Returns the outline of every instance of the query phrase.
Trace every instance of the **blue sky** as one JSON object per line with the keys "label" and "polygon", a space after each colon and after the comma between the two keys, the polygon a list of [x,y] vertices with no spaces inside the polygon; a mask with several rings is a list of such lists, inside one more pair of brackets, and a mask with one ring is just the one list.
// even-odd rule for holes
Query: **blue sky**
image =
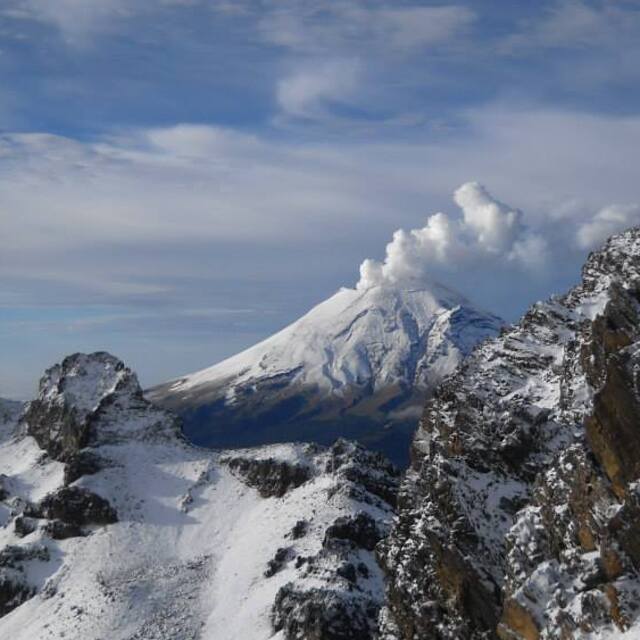
{"label": "blue sky", "polygon": [[[406,267],[459,289],[477,303],[513,320],[532,302],[576,281],[584,255],[609,233],[640,221],[637,169],[640,144],[640,2],[559,0],[531,3],[490,0],[479,2],[288,1],[142,0],[5,0],[0,6],[0,214],[3,248],[0,254],[0,396],[29,397],[42,370],[70,351],[108,349],[128,361],[148,385],[214,363],[276,330],[342,286],[355,286],[363,259],[385,260],[385,248],[396,228],[411,230],[399,261],[394,243],[385,267],[391,275]],[[453,193],[473,180],[485,186],[462,199]]]}

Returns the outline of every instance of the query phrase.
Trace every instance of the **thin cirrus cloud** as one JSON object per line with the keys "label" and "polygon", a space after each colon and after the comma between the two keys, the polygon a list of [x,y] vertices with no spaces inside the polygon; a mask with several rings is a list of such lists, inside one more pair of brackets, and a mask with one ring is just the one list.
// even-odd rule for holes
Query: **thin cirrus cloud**
{"label": "thin cirrus cloud", "polygon": [[546,8],[540,17],[523,21],[519,29],[504,40],[503,45],[507,48],[551,47],[565,49],[576,47],[619,46],[620,39],[635,38],[640,21],[639,7],[633,3],[618,3],[604,2],[588,3],[581,0],[560,0]]}
{"label": "thin cirrus cloud", "polygon": [[475,20],[475,13],[464,5],[432,6],[402,5],[398,3],[365,3],[354,1],[343,1],[329,4],[313,2],[282,2],[258,21],[260,32],[265,40],[301,53],[316,54],[357,49],[378,49],[382,46],[388,51],[405,52],[448,42],[466,30]]}
{"label": "thin cirrus cloud", "polygon": [[[552,281],[563,268],[574,277],[584,253],[608,234],[638,221],[633,163],[640,138],[640,121],[636,118],[599,117],[548,111],[520,111],[496,105],[467,114],[466,124],[452,141],[417,140],[373,143],[347,140],[305,145],[208,125],[185,125],[120,132],[90,142],[50,135],[17,134],[4,136],[0,145],[2,161],[0,204],[4,232],[13,240],[4,249],[5,274],[15,268],[36,278],[50,272],[51,261],[60,259],[72,276],[101,283],[141,282],[140,295],[158,299],[164,296],[163,276],[203,276],[202,272],[251,273],[251,263],[230,262],[227,255],[217,268],[214,253],[203,262],[192,263],[193,247],[220,244],[272,247],[276,255],[285,247],[302,247],[316,257],[295,268],[301,279],[326,276],[336,284],[351,285],[360,250],[375,256],[393,227],[411,228],[437,207],[443,212],[429,218],[424,228],[400,234],[392,250],[401,245],[417,258],[414,267],[484,299],[500,312],[510,317],[538,294],[533,282],[513,293],[505,283],[505,302],[487,287],[469,284],[468,271],[472,264],[474,278],[492,282],[507,261],[517,273],[535,273],[547,289],[563,285]],[[291,266],[286,251],[259,268],[277,279]],[[330,244],[344,248],[331,266],[321,259]],[[94,263],[102,253],[106,260],[94,270],[83,262],[90,246]],[[118,246],[124,252],[122,260],[107,260]],[[406,267],[404,259],[387,271],[396,274]],[[449,195],[463,183],[467,186],[456,191],[453,211]],[[59,279],[61,296],[66,286],[63,273]],[[466,183],[474,177],[487,187]]]}
{"label": "thin cirrus cloud", "polygon": [[57,0],[53,2],[46,0],[8,0],[7,4],[0,14],[5,16],[24,21],[32,20],[52,27],[57,30],[68,45],[92,45],[91,37],[105,30],[114,20],[129,19],[137,13],[143,5],[137,0]]}

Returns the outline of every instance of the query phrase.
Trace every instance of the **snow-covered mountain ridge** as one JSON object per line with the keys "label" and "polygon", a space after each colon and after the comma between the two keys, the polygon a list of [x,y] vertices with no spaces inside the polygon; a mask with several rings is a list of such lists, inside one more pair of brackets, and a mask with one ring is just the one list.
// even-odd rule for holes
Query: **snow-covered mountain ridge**
{"label": "snow-covered mountain ridge", "polygon": [[0,428],[0,637],[18,640],[72,639],[182,640],[186,639],[235,640],[372,637],[383,596],[382,576],[372,550],[389,527],[397,483],[397,472],[380,457],[343,440],[328,449],[313,445],[277,445],[251,449],[214,452],[191,446],[182,436],[177,418],[145,401],[135,375],[118,360],[106,353],[71,356],[45,373],[38,394],[19,419],[7,420]]}
{"label": "snow-covered mountain ridge", "polygon": [[640,383],[640,228],[612,237],[601,250],[591,254],[584,267],[582,283],[565,295],[533,306],[520,322],[479,347],[452,376],[443,383],[427,406],[412,446],[412,463],[399,493],[399,516],[381,554],[389,582],[381,635],[386,640],[413,640],[417,638],[478,640],[482,639],[523,640],[640,637]]}
{"label": "snow-covered mountain ridge", "polygon": [[[374,445],[385,438],[393,440],[396,433],[382,430],[394,423],[406,425],[404,433],[411,431],[424,403],[426,393],[454,369],[478,342],[497,333],[502,322],[493,315],[477,310],[463,297],[433,282],[428,286],[377,286],[365,290],[343,289],[280,332],[249,349],[214,366],[150,390],[147,395],[152,401],[180,413],[186,421],[187,434],[200,444],[223,446],[292,439],[330,442],[338,435],[348,434]],[[409,438],[405,436],[394,446],[406,448]]]}

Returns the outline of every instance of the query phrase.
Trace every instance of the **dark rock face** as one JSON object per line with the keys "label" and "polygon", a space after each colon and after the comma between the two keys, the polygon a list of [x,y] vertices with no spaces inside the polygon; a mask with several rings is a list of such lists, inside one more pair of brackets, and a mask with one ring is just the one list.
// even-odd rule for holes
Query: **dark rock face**
{"label": "dark rock face", "polygon": [[346,541],[357,547],[373,551],[382,537],[382,535],[375,520],[365,512],[360,512],[353,516],[344,516],[339,518],[327,529],[323,543],[324,548],[329,548],[338,543]]}
{"label": "dark rock face", "polygon": [[8,498],[10,494],[9,490],[7,486],[7,482],[8,478],[5,474],[0,474],[0,501],[4,501]]}
{"label": "dark rock face", "polygon": [[326,472],[338,473],[347,480],[363,488],[367,492],[376,496],[389,505],[395,506],[398,489],[400,473],[398,469],[385,458],[382,454],[371,451],[353,442],[342,439],[338,439],[330,449],[330,458],[326,466]]}
{"label": "dark rock face", "polygon": [[270,578],[283,569],[287,562],[294,558],[293,550],[289,547],[282,547],[277,550],[275,555],[268,563],[267,568],[264,573],[264,577]]}
{"label": "dark rock face", "polygon": [[309,526],[308,521],[304,520],[298,520],[292,529],[289,535],[293,540],[297,540],[304,537],[307,533]]}
{"label": "dark rock face", "polygon": [[30,403],[24,418],[28,433],[34,437],[40,446],[50,454],[52,458],[63,461],[88,445],[91,437],[91,428],[93,419],[101,404],[119,387],[137,384],[133,375],[120,360],[106,353],[96,353],[91,355],[77,354],[65,358],[62,363],[47,370],[40,383],[40,393],[38,398]]}
{"label": "dark rock face", "polygon": [[640,415],[640,389],[637,373],[640,362],[640,345],[634,344],[611,355],[606,364],[605,381],[601,389],[595,394],[593,412],[586,422],[588,440],[594,454],[606,472],[617,494],[623,496],[627,484],[640,477],[640,445],[638,416]]}
{"label": "dark rock face", "polygon": [[388,606],[383,615],[381,637],[387,640],[413,640],[417,638],[476,640],[492,638],[507,640],[569,639],[627,628],[638,616],[640,541],[640,499],[637,481],[640,477],[640,390],[640,230],[634,229],[611,239],[602,250],[591,255],[584,268],[582,284],[563,297],[535,305],[518,324],[478,348],[454,376],[444,382],[428,404],[412,447],[412,465],[399,492],[397,524],[380,548],[380,557],[388,575]]}
{"label": "dark rock face", "polygon": [[107,500],[85,489],[77,487],[64,487],[53,493],[46,496],[40,503],[40,509],[43,517],[53,520],[59,520],[70,525],[82,526],[92,524],[111,524],[117,522],[117,514]]}
{"label": "dark rock face", "polygon": [[369,607],[363,608],[361,603],[354,604],[349,598],[341,597],[333,591],[318,589],[302,592],[296,591],[292,585],[287,585],[279,591],[274,608],[273,623],[275,631],[284,631],[285,638],[290,639],[300,638],[306,640],[371,640],[376,623],[378,608],[372,601]]}
{"label": "dark rock face", "polygon": [[86,535],[85,531],[78,525],[61,521],[62,520],[50,520],[44,525],[43,530],[45,535],[55,540],[62,540],[77,537],[81,537]]}
{"label": "dark rock face", "polygon": [[37,527],[37,523],[34,519],[23,516],[17,516],[14,521],[14,531],[19,537],[23,537],[35,531]]}
{"label": "dark rock face", "polygon": [[111,466],[111,463],[95,453],[88,450],[82,450],[67,456],[64,472],[64,484],[69,485],[85,475],[92,475],[107,467]]}
{"label": "dark rock face", "polygon": [[49,561],[49,553],[46,547],[39,545],[29,546],[7,546],[0,550],[0,617],[7,614],[34,595],[34,588],[28,583],[25,572],[25,564],[32,561]]}
{"label": "dark rock face", "polygon": [[258,459],[242,457],[235,457],[224,460],[231,470],[240,475],[249,486],[256,488],[263,498],[274,497],[282,497],[288,490],[295,488],[308,481],[311,477],[311,471],[307,466],[271,458],[263,459]]}
{"label": "dark rock face", "polygon": [[34,592],[33,588],[23,581],[19,575],[13,575],[9,574],[4,570],[0,570],[0,617],[5,615],[33,596]]}

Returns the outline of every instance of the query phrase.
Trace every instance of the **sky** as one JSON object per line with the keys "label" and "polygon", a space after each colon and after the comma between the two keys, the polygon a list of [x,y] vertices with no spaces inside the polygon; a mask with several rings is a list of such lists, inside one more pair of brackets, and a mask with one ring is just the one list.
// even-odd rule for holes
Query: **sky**
{"label": "sky", "polygon": [[419,2],[365,0],[1,0],[0,19],[0,397],[30,398],[44,369],[74,351],[109,350],[133,367],[147,386],[208,366],[273,333],[340,288],[436,280],[462,292],[474,303],[513,321],[532,303],[577,282],[584,257],[610,234],[640,222],[638,152],[640,145],[640,0],[592,1],[582,0]]}

